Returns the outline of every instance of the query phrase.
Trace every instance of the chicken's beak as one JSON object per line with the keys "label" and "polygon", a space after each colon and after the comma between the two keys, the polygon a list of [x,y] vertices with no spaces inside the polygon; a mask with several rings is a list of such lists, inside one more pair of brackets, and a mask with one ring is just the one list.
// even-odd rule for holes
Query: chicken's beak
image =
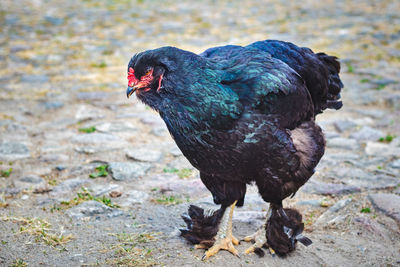
{"label": "chicken's beak", "polygon": [[129,98],[138,88],[138,86],[128,86],[126,93],[127,94],[127,98]]}

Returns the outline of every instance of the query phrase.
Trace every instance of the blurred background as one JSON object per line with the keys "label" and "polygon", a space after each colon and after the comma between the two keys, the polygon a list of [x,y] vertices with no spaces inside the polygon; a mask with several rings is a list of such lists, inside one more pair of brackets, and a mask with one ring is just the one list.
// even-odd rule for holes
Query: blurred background
{"label": "blurred background", "polygon": [[[273,265],[284,264],[351,266],[368,263],[400,264],[399,232],[400,182],[400,4],[398,0],[368,1],[287,1],[281,0],[259,1],[172,1],[84,0],[80,1],[0,0],[0,179],[0,264],[18,266],[48,264],[52,266],[93,265],[200,265],[201,251],[194,251],[178,237],[177,227],[183,225],[179,215],[187,209],[188,203],[199,203],[204,207],[214,207],[210,195],[198,178],[198,173],[185,159],[175,145],[158,115],[133,99],[126,99],[127,65],[133,53],[168,45],[199,53],[210,47],[228,44],[246,45],[257,40],[278,39],[309,47],[315,52],[322,52],[339,57],[342,65],[341,77],[345,87],[342,94],[344,106],[340,111],[328,111],[317,118],[327,137],[327,152],[310,182],[287,205],[296,205],[303,213],[308,234],[315,243],[311,248],[300,248],[295,256],[285,260],[273,259]],[[251,186],[245,208],[236,212],[235,222],[239,237],[252,232],[264,219],[265,205]],[[259,259],[252,255],[236,259],[227,254],[218,255],[212,263],[219,267],[230,262],[237,264],[260,264],[272,259]],[[15,234],[16,225],[25,227],[20,235]],[[39,233],[48,221],[46,236]],[[63,237],[49,243],[51,235]]]}

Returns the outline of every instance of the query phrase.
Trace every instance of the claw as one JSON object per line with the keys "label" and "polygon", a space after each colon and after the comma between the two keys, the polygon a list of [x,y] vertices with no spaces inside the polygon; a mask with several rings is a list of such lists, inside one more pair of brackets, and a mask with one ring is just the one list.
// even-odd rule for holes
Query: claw
{"label": "claw", "polygon": [[272,256],[275,257],[276,255],[275,249],[274,251],[270,246],[269,249],[269,250]]}
{"label": "claw", "polygon": [[258,230],[258,231],[251,235],[247,236],[243,239],[246,242],[254,242],[254,244],[247,249],[245,250],[245,254],[249,254],[256,251],[257,249],[261,249],[266,243],[267,242],[266,235],[265,225]]}
{"label": "claw", "polygon": [[[232,236],[222,239],[221,239],[215,242],[214,245],[205,252],[201,260],[205,260],[212,256],[216,254],[221,250],[226,250],[230,252],[234,255],[238,257],[239,257],[239,255],[237,249],[233,246],[238,244],[238,240]],[[202,245],[200,244],[199,248]]]}
{"label": "claw", "polygon": [[[216,237],[216,240],[212,247],[207,250],[202,257],[203,261],[218,253],[221,250],[226,250],[230,252],[235,256],[239,257],[239,253],[234,246],[239,244],[239,240],[232,235],[232,218],[234,206],[236,205],[236,201],[231,207],[229,214],[224,214],[224,217],[222,219],[221,225]],[[201,247],[203,246],[198,246]]]}

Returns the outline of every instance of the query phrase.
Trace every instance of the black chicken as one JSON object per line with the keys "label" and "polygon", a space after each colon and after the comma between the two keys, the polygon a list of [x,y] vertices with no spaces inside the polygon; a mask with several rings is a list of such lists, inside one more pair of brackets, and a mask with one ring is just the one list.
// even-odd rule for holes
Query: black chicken
{"label": "black chicken", "polygon": [[[199,55],[172,47],[164,47],[139,53],[133,56],[128,65],[128,97],[135,92],[139,99],[157,111],[165,122],[172,136],[184,155],[200,173],[201,180],[212,194],[215,204],[222,204],[220,209],[212,213],[205,213],[200,207],[190,206],[188,214],[183,216],[188,228],[182,231],[182,235],[200,248],[209,248],[202,258],[206,259],[224,248],[238,256],[235,246],[239,242],[232,234],[232,216],[234,205],[243,206],[247,183],[255,182],[263,199],[270,204],[265,225],[254,234],[243,240],[256,242],[245,252],[265,253],[260,249],[266,245],[271,252],[284,255],[295,249],[297,240],[308,246],[312,241],[301,235],[303,228],[302,217],[297,210],[282,208],[282,200],[293,195],[312,175],[316,166],[324,153],[325,141],[320,127],[315,124],[315,116],[326,108],[341,109],[340,92],[343,86],[339,77],[340,65],[336,58],[322,53],[315,54],[309,48],[301,48],[287,42],[268,40],[254,43],[244,47],[233,45],[211,48]],[[231,206],[230,212],[225,213],[227,206]]]}

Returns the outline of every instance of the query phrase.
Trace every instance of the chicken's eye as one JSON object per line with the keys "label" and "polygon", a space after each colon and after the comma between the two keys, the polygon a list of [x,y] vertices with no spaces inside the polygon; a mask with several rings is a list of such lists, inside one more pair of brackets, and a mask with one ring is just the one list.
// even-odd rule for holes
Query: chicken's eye
{"label": "chicken's eye", "polygon": [[147,76],[151,74],[152,73],[152,69],[148,69],[145,74],[144,76]]}

